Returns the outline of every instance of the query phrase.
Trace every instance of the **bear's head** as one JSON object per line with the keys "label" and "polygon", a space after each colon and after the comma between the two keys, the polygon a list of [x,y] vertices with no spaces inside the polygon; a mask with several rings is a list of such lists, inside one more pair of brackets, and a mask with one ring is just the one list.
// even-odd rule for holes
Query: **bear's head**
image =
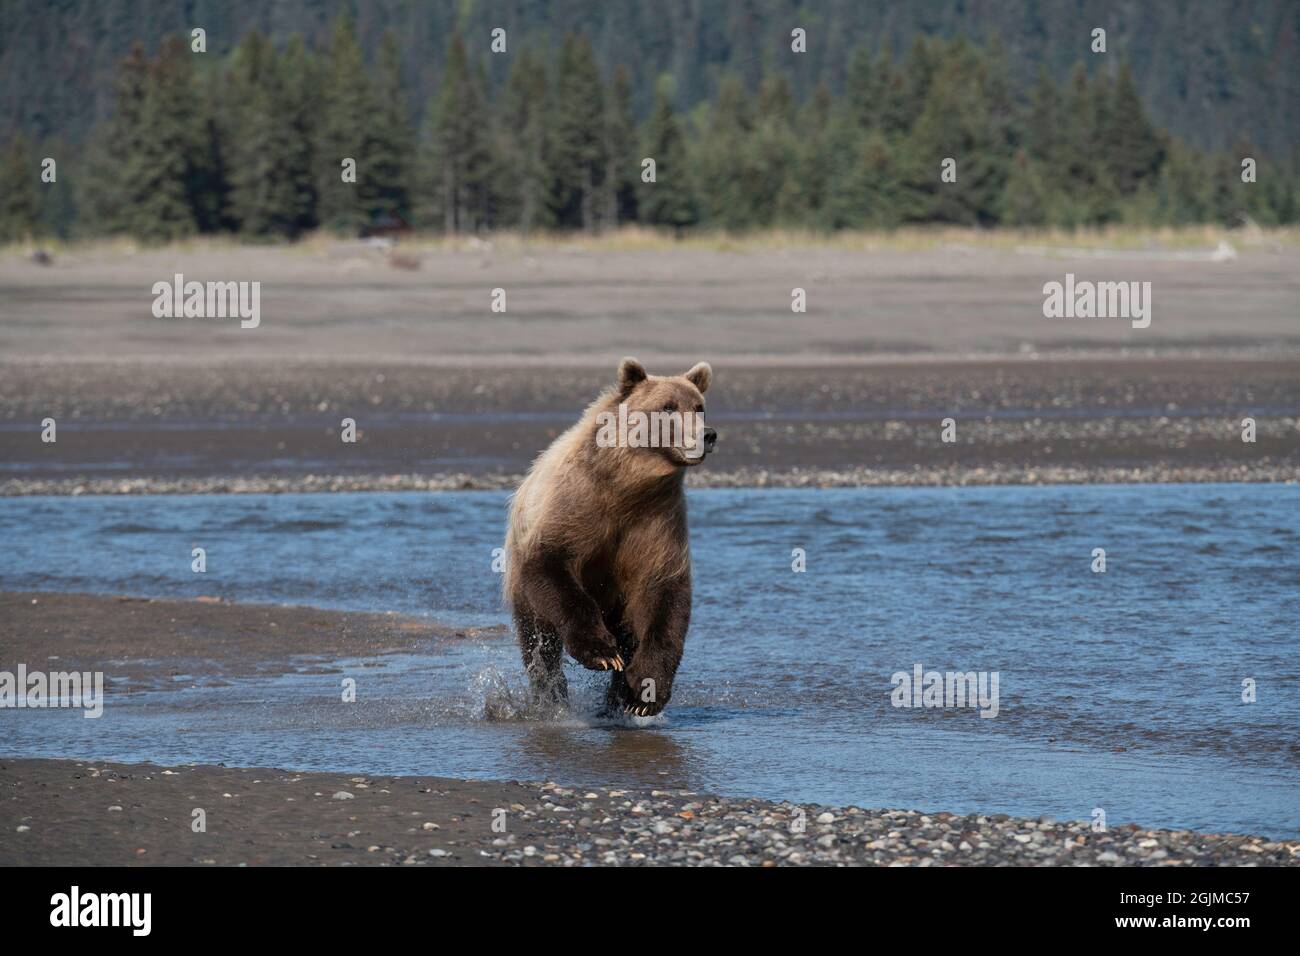
{"label": "bear's head", "polygon": [[612,439],[654,472],[665,473],[699,464],[714,447],[717,437],[716,430],[704,424],[704,394],[711,383],[712,371],[709,363],[699,362],[681,376],[649,376],[641,363],[633,358],[624,358],[618,368],[618,382],[607,408],[614,416],[605,421],[616,426],[616,431],[606,430],[606,445]]}

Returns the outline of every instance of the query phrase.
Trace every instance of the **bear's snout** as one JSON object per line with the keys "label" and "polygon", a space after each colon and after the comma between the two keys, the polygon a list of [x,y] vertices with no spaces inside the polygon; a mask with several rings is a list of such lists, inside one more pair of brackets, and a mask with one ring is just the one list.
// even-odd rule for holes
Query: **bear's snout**
{"label": "bear's snout", "polygon": [[703,433],[704,452],[707,454],[713,451],[717,440],[717,432],[715,428],[706,426]]}

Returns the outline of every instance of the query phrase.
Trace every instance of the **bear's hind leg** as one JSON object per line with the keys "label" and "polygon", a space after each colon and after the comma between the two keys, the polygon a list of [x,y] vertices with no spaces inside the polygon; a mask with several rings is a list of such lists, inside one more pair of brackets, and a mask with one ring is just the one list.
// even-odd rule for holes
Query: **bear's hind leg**
{"label": "bear's hind leg", "polygon": [[602,714],[606,716],[620,715],[626,713],[630,713],[636,702],[633,694],[622,672],[613,672],[605,696]]}
{"label": "bear's hind leg", "polygon": [[567,703],[567,681],[563,669],[563,645],[558,636],[527,611],[516,609],[514,617],[525,668],[530,684],[530,705],[546,707]]}
{"label": "bear's hind leg", "polygon": [[[621,671],[615,671],[610,676],[611,678],[606,690],[603,712],[607,715],[623,714],[633,706],[635,701],[633,694]],[[625,661],[633,660],[637,644],[635,636],[630,629],[622,624],[617,613],[606,616],[606,625],[615,638],[620,654]]]}

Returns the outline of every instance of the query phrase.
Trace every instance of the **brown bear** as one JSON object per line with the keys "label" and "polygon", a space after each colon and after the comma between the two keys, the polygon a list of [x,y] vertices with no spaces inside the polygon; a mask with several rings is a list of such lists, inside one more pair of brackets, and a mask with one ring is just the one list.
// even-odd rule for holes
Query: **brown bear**
{"label": "brown bear", "polygon": [[[595,399],[579,420],[538,457],[510,501],[506,545],[505,597],[510,604],[535,704],[557,704],[568,698],[561,660],[564,650],[587,669],[613,671],[606,698],[606,710],[646,716],[659,714],[668,703],[683,649],[691,612],[691,568],[683,481],[686,469],[700,463],[716,442],[716,431],[703,426],[704,396],[711,382],[711,366],[701,361],[682,376],[650,376],[636,359],[626,358],[619,365],[617,384]],[[674,419],[682,427],[671,440],[659,441],[635,429],[637,414],[662,424]],[[633,429],[610,429],[613,422],[634,424]]]}

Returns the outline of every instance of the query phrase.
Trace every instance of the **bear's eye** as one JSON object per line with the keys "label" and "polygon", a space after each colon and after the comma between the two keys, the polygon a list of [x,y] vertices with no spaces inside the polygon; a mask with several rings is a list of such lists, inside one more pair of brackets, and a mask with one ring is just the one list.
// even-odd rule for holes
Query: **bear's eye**
{"label": "bear's eye", "polygon": [[678,407],[675,402],[669,401],[671,402],[666,403],[663,409],[664,412],[672,413],[677,411]]}

